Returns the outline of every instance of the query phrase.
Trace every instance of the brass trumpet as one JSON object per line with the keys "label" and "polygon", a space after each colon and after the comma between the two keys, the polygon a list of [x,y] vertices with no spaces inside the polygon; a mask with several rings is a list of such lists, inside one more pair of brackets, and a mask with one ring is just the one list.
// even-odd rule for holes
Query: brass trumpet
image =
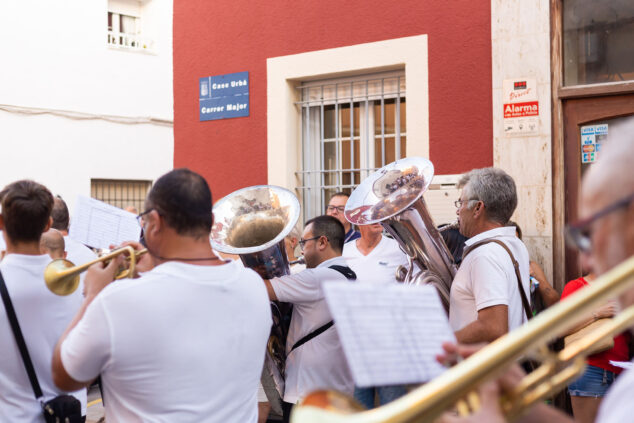
{"label": "brass trumpet", "polygon": [[634,257],[631,257],[595,281],[591,286],[572,295],[569,299],[546,310],[521,327],[496,340],[443,374],[395,401],[373,410],[359,412],[354,403],[342,394],[331,391],[319,391],[308,395],[300,405],[294,407],[291,417],[293,423],[335,422],[340,423],[391,423],[432,422],[444,412],[454,407],[463,415],[478,410],[479,399],[475,391],[480,384],[499,376],[506,368],[522,357],[532,357],[541,362],[540,366],[522,380],[514,390],[501,398],[501,408],[510,421],[533,404],[559,391],[584,371],[586,357],[591,351],[591,346],[602,339],[613,337],[634,324],[634,306],[630,306],[622,311],[608,323],[557,353],[549,352],[546,347],[547,343],[571,327],[583,316],[607,300],[618,295],[634,285]]}
{"label": "brass trumpet", "polygon": [[128,253],[129,267],[117,273],[116,279],[120,279],[128,277],[133,277],[138,258],[147,252],[147,249],[136,251],[130,246],[127,246],[102,255],[96,259],[76,267],[71,261],[64,259],[56,259],[49,263],[45,269],[44,274],[45,283],[50,291],[57,295],[63,296],[72,294],[77,288],[80,280],[79,274],[86,270],[92,265],[99,262],[107,262],[115,258],[121,254]]}

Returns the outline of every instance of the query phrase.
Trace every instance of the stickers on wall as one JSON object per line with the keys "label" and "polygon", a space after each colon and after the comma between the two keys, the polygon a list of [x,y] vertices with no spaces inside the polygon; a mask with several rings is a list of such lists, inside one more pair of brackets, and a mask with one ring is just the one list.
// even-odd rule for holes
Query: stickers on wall
{"label": "stickers on wall", "polygon": [[529,78],[521,78],[519,79],[509,79],[503,81],[503,127],[505,135],[512,136],[522,136],[535,135],[539,133],[539,105],[536,86],[536,80]]}
{"label": "stickers on wall", "polygon": [[590,163],[594,163],[597,159],[602,145],[606,140],[608,136],[608,123],[603,123],[601,124],[582,126],[581,129],[581,161],[583,164]]}

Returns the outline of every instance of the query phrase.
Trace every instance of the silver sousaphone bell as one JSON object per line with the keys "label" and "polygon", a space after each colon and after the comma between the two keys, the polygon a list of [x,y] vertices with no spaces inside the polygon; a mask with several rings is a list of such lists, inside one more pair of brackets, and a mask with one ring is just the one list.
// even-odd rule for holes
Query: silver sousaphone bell
{"label": "silver sousaphone bell", "polygon": [[427,209],[423,196],[430,184],[434,174],[433,164],[425,158],[413,157],[398,160],[383,167],[365,179],[353,192],[347,202],[344,214],[347,220],[356,225],[379,223],[397,240],[403,251],[407,254],[409,262],[408,268],[397,271],[397,279],[409,284],[432,284],[437,288],[444,306],[448,311],[450,287],[456,270],[453,258],[449,252]]}
{"label": "silver sousaphone bell", "polygon": [[[211,234],[211,244],[214,249],[226,253],[239,255],[244,265],[256,271],[264,279],[290,274],[290,268],[285,249],[285,238],[294,227],[299,217],[300,209],[299,201],[291,191],[281,187],[269,185],[260,185],[241,189],[230,194],[216,202],[213,208],[214,218]],[[273,325],[267,348],[265,363],[261,381],[274,413],[282,415],[281,402],[284,391],[285,343],[287,332],[287,322],[282,321],[285,314],[286,303],[272,302]]]}

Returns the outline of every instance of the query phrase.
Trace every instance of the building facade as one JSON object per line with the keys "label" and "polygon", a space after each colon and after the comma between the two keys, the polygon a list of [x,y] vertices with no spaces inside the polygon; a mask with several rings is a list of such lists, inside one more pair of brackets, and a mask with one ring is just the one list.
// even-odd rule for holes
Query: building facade
{"label": "building facade", "polygon": [[72,208],[77,195],[93,196],[121,207],[133,205],[139,208],[152,181],[173,167],[172,34],[172,2],[165,0],[118,0],[46,2],[29,0],[4,2],[0,6],[1,32],[5,41],[0,48],[0,55],[4,63],[0,85],[0,124],[3,149],[0,159],[0,186],[18,179],[29,178],[45,184],[55,194],[61,195]]}
{"label": "building facade", "polygon": [[[633,35],[631,2],[624,0],[539,0],[437,3],[430,0],[393,2],[364,1],[280,2],[217,1],[213,6],[199,0],[174,2],[174,44],[175,166],[189,166],[207,177],[217,198],[243,187],[258,184],[277,184],[295,191],[302,204],[304,219],[322,213],[331,193],[353,189],[368,173],[400,157],[426,156],[434,163],[436,178],[426,197],[438,225],[455,219],[450,205],[457,197],[456,176],[475,167],[498,166],[509,172],[518,184],[519,206],[513,218],[521,225],[532,258],[541,264],[557,289],[579,272],[576,255],[564,246],[564,225],[576,219],[576,200],[581,173],[597,157],[604,124],[631,114],[632,45],[624,41]],[[241,117],[208,118],[216,111],[203,105],[220,101],[213,97],[213,82],[236,72],[248,77],[248,99],[240,94],[245,107]],[[592,141],[583,145],[582,132],[594,131]]]}

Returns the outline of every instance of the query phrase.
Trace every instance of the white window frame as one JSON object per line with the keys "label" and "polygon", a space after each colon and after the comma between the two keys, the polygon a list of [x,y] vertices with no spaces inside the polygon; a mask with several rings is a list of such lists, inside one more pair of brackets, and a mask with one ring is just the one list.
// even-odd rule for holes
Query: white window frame
{"label": "white window frame", "polygon": [[[393,139],[395,160],[404,157],[401,151],[401,139],[408,135],[401,131],[401,108],[406,107],[406,87],[404,70],[362,75],[355,77],[304,82],[296,88],[301,91],[301,101],[297,103],[301,116],[302,170],[297,172],[297,178],[300,183],[296,188],[297,195],[302,199],[304,220],[323,213],[330,196],[336,192],[345,191],[351,192],[363,179],[379,168],[387,164],[386,158],[388,140]],[[394,125],[393,132],[386,132],[385,101],[394,101]],[[350,109],[349,120],[351,131],[349,135],[344,136],[342,126],[339,121],[339,111],[341,107]],[[329,128],[325,114],[325,109],[334,107],[335,120]],[[380,106],[380,115],[378,125],[381,129],[375,133],[375,106]],[[335,156],[326,164],[326,146],[335,150]],[[377,142],[381,142],[380,162],[376,165],[375,146]],[[349,163],[344,163],[343,157],[349,152]],[[355,142],[358,142],[358,154],[355,154]],[[353,107],[358,109],[358,116],[356,119]],[[358,129],[358,135],[353,134]]]}
{"label": "white window frame", "polygon": [[[107,28],[107,45],[111,48],[130,51],[147,52],[154,52],[154,41],[147,37],[143,36],[141,12],[142,5],[137,2],[122,0],[117,1],[108,1],[108,14],[112,14],[112,29]],[[134,21],[134,32],[122,32],[120,25],[120,17],[126,17]]]}
{"label": "white window frame", "polygon": [[405,105],[407,117],[407,156],[429,157],[428,69],[428,42],[427,35],[414,36],[272,58],[267,59],[267,153],[268,183],[294,190],[302,184],[296,175],[302,170],[301,123],[300,111],[295,104],[300,100],[300,92],[295,88],[303,82],[335,78],[340,78],[379,72],[404,69],[407,83],[407,100]]}

